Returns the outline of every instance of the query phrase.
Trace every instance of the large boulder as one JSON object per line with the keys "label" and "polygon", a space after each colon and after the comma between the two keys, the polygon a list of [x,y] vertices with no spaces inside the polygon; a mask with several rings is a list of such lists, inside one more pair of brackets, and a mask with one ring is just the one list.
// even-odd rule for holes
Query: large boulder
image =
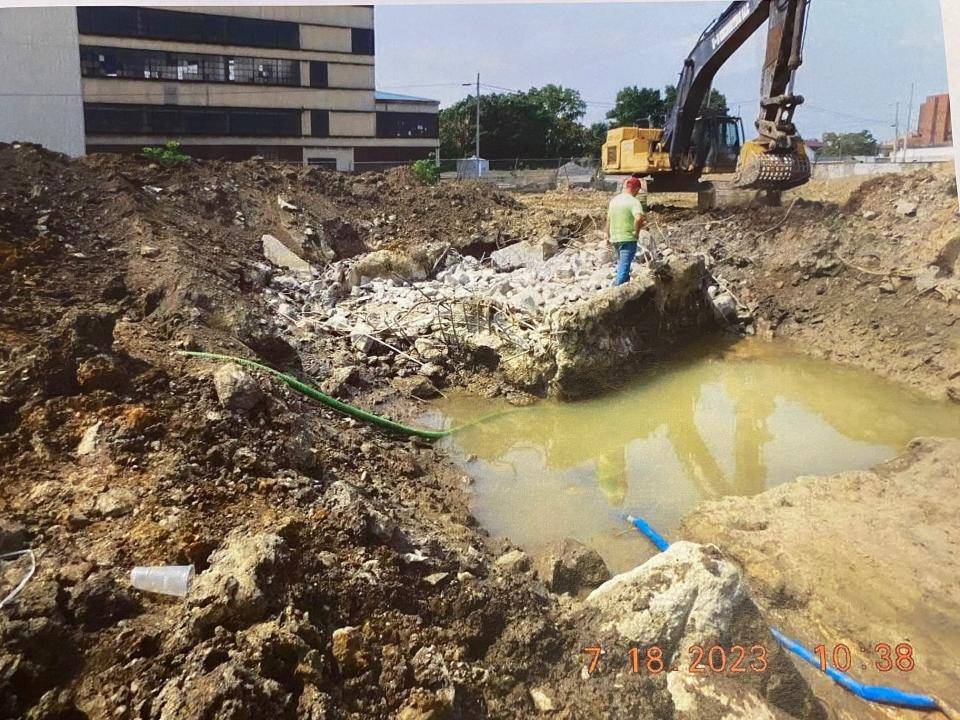
{"label": "large boulder", "polygon": [[[606,718],[656,717],[664,719],[741,718],[824,718],[825,713],[785,651],[780,647],[750,597],[739,567],[725,558],[716,547],[676,541],[669,549],[629,572],[617,575],[593,591],[571,615],[584,647],[600,647],[605,651],[594,671],[565,698],[560,673],[552,686],[557,690],[552,702],[575,717],[597,707],[615,708]],[[644,692],[624,693],[625,677],[634,677]],[[743,647],[742,672],[729,672],[739,653],[733,646]],[[639,673],[633,675],[630,648],[639,648]],[[691,666],[699,658],[698,647],[704,650],[699,672],[691,672]],[[724,649],[712,651],[715,672],[707,663],[714,646]],[[662,665],[647,662],[650,657],[662,658]]]}
{"label": "large boulder", "polygon": [[553,546],[546,555],[540,558],[536,565],[537,572],[549,589],[557,594],[564,593],[577,595],[586,590],[590,590],[610,579],[611,575],[601,556],[594,550],[572,538],[566,538]]}
{"label": "large boulder", "polygon": [[282,574],[287,558],[287,547],[283,539],[277,535],[267,533],[248,536],[239,533],[228,538],[223,547],[212,554],[210,567],[198,576],[187,596],[187,605],[190,612],[191,626],[196,633],[202,635],[217,625],[238,629],[264,619],[272,604],[279,600],[277,591],[281,584]]}

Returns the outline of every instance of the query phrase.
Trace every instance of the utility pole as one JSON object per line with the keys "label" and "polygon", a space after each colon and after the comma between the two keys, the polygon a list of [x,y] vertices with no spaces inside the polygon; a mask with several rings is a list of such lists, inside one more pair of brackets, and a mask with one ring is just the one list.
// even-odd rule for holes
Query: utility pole
{"label": "utility pole", "polygon": [[[480,72],[477,73],[476,90],[476,119],[475,142],[475,154],[477,162],[477,177],[479,178],[481,174],[480,165]],[[912,102],[912,94],[911,96],[911,104]]]}
{"label": "utility pole", "polygon": [[[478,71],[476,83],[476,113],[475,136],[475,155],[477,170],[477,177],[481,177],[480,162],[480,74]],[[462,86],[470,86],[472,83],[462,83]]]}
{"label": "utility pole", "polygon": [[894,127],[895,131],[894,146],[891,156],[892,160],[895,161],[899,150],[899,100],[895,104],[896,109],[895,112],[895,120]]}
{"label": "utility pole", "polygon": [[910,99],[909,104],[909,108],[906,123],[906,130],[904,142],[903,161],[906,162],[907,154],[907,145],[911,133],[912,111],[914,96],[914,83],[911,83]]}

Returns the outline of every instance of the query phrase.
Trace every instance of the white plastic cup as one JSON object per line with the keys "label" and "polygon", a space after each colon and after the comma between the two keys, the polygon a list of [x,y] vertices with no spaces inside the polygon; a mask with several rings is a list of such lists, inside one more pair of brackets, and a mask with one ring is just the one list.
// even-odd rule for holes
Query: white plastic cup
{"label": "white plastic cup", "polygon": [[131,584],[139,590],[183,597],[187,592],[195,573],[193,564],[185,566],[139,566],[132,568],[130,576]]}

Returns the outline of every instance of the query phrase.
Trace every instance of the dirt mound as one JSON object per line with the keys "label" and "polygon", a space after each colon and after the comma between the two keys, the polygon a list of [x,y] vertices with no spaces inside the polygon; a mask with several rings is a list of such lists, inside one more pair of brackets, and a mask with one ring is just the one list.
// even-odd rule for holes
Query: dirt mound
{"label": "dirt mound", "polygon": [[[496,212],[513,212],[510,198],[477,186],[413,187],[401,173],[349,176],[268,163],[197,163],[164,169],[139,158],[95,156],[76,161],[25,144],[0,149],[0,546],[5,551],[30,546],[37,551],[38,572],[0,615],[0,717],[61,718],[222,718],[254,714],[284,718],[389,717],[406,707],[468,717],[518,717],[533,706],[526,689],[562,644],[550,600],[537,595],[531,580],[493,578],[488,544],[464,509],[459,478],[433,448],[359,426],[259,377],[237,381],[246,395],[235,403],[228,377],[215,386],[210,365],[173,355],[175,348],[232,351],[296,371],[302,361],[318,376],[354,363],[347,340],[334,339],[304,360],[275,331],[262,292],[272,270],[263,262],[261,234],[350,233],[372,247],[387,235],[375,221],[385,215],[393,242],[415,244],[449,239],[449,229]],[[133,565],[194,563],[204,580],[187,602],[136,592],[127,573]],[[384,359],[349,369],[353,402],[403,417],[412,410],[390,385],[398,370]],[[27,568],[18,561],[0,567],[4,595]],[[539,639],[510,655],[498,651],[506,636]]]}
{"label": "dirt mound", "polygon": [[953,388],[960,357],[960,344],[956,343],[960,285],[960,222],[952,164],[938,169],[875,177],[863,183],[844,205],[805,200],[801,192],[784,194],[782,207],[719,208],[703,216],[686,209],[661,208],[653,217],[660,241],[703,256],[714,273],[760,321],[753,331],[795,338],[802,350],[867,368],[918,387],[935,397],[960,397],[960,388]]}

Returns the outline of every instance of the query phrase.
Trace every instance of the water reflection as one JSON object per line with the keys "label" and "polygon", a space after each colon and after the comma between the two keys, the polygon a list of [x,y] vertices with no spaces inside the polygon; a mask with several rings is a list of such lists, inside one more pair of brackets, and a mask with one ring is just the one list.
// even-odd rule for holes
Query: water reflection
{"label": "water reflection", "polygon": [[[960,411],[954,406],[932,401],[867,373],[846,369],[792,353],[784,344],[742,342],[732,346],[699,350],[688,358],[664,366],[615,393],[590,401],[566,404],[546,401],[455,435],[451,448],[476,481],[474,512],[492,531],[532,545],[571,534],[584,539],[619,528],[608,510],[619,507],[644,514],[667,532],[699,499],[754,494],[803,474],[821,474],[866,467],[897,454],[914,437],[925,435],[960,436]],[[474,398],[452,397],[440,404],[441,411],[456,424],[487,414],[501,406]]]}

